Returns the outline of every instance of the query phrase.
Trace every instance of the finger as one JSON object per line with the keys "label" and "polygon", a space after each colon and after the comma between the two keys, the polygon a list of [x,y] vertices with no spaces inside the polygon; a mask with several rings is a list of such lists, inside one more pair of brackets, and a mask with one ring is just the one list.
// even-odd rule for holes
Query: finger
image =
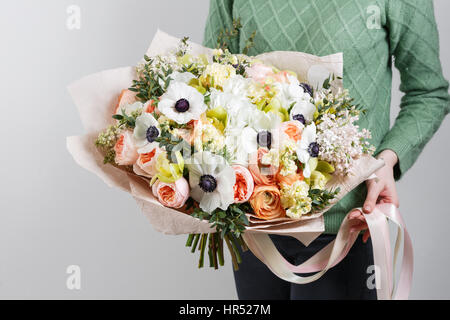
{"label": "finger", "polygon": [[367,230],[368,228],[367,224],[363,224],[361,223],[356,225],[355,225],[350,228],[350,232],[359,232]]}
{"label": "finger", "polygon": [[365,230],[367,231],[363,234],[363,238],[362,239],[364,243],[366,243],[370,237],[370,232],[369,230]]}
{"label": "finger", "polygon": [[363,210],[366,213],[371,213],[375,206],[380,193],[382,189],[382,187],[381,183],[376,183],[372,182],[368,184],[368,191],[366,199],[364,203]]}
{"label": "finger", "polygon": [[361,211],[357,209],[356,209],[352,211],[351,211],[349,215],[348,214],[348,219],[355,219],[362,215]]}

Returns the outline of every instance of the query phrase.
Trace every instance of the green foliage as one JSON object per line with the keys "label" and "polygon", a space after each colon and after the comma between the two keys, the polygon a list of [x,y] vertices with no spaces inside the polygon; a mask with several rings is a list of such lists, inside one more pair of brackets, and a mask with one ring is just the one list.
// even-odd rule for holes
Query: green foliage
{"label": "green foliage", "polygon": [[117,114],[112,116],[112,118],[119,121],[118,127],[121,128],[125,128],[134,129],[136,124],[136,118],[142,114],[142,112],[134,112],[129,116],[126,114],[124,109],[122,109],[122,114]]}
{"label": "green foliage", "polygon": [[347,90],[342,91],[340,94],[333,94],[332,89],[332,83],[337,79],[341,80],[343,78],[337,77],[333,74],[323,82],[321,93],[326,96],[318,103],[316,103],[317,109],[317,114],[315,118],[316,124],[320,123],[322,117],[326,114],[334,114],[338,115],[344,113],[342,112],[348,111],[350,115],[358,115],[365,112],[360,105],[354,105],[354,99],[350,97]]}
{"label": "green foliage", "polygon": [[[238,38],[242,27],[241,19],[239,18],[233,20],[231,29],[226,28],[220,30],[217,40],[217,49],[227,50],[231,51],[229,44],[230,43]],[[247,55],[249,51],[254,45],[254,41],[256,34],[255,30],[245,42],[245,45],[242,51],[243,54]]]}
{"label": "green foliage", "polygon": [[159,97],[165,93],[172,79],[169,77],[173,70],[172,68],[164,65],[156,60],[145,55],[144,58],[145,62],[139,72],[137,80],[133,80],[133,85],[129,90],[136,93],[136,97],[143,102],[146,102],[152,100],[157,104]]}
{"label": "green foliage", "polygon": [[251,206],[247,203],[242,204],[233,204],[229,206],[227,210],[217,209],[211,213],[207,213],[199,208],[194,209],[193,216],[202,220],[207,220],[213,225],[211,226],[216,228],[218,234],[223,238],[228,235],[232,235],[237,238],[239,238],[245,230],[245,227],[249,225],[249,222],[246,213],[252,212]]}
{"label": "green foliage", "polygon": [[192,146],[186,141],[182,138],[176,136],[171,133],[171,129],[169,125],[161,125],[161,133],[159,137],[154,141],[159,143],[159,147],[166,150],[167,154],[167,158],[172,161],[176,161],[176,157],[173,154],[174,152],[179,151],[183,154],[186,154],[183,152],[188,151],[187,153],[193,154],[194,151]]}
{"label": "green foliage", "polygon": [[339,194],[340,190],[340,188],[338,188],[333,191],[326,190],[314,189],[309,190],[309,196],[312,200],[312,211],[320,211],[324,209],[329,205],[331,200],[332,200]]}
{"label": "green foliage", "polygon": [[245,46],[242,51],[242,52],[244,55],[248,55],[250,49],[255,46],[254,40],[256,36],[256,32],[255,30],[245,42]]}

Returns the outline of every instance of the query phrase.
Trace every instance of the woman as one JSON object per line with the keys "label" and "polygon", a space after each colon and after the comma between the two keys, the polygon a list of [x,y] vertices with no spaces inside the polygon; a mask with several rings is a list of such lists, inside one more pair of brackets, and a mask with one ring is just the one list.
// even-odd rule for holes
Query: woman
{"label": "woman", "polygon": [[[359,186],[325,214],[326,232],[307,248],[294,239],[280,236],[273,237],[275,244],[287,259],[296,264],[303,262],[333,239],[345,215],[353,208],[362,206],[365,213],[370,213],[376,204],[385,202],[399,205],[395,182],[411,167],[426,144],[437,130],[449,110],[448,82],[443,78],[439,56],[438,34],[434,16],[432,0],[212,0],[205,33],[205,46],[215,47],[220,30],[231,29],[233,20],[240,18],[242,25],[239,35],[230,41],[229,48],[234,53],[240,52],[245,46],[246,39],[256,30],[254,46],[248,54],[253,55],[275,50],[300,51],[320,56],[344,52],[344,85],[358,104],[362,105],[369,111],[359,124],[372,132],[372,142],[377,148],[377,157],[385,159],[386,166],[377,172],[378,179]],[[376,299],[376,291],[368,280],[373,263],[371,243],[364,218],[357,210],[349,216],[359,222],[355,231],[366,231],[350,252],[346,259],[316,282],[306,285],[294,285],[277,278],[252,254],[248,252],[243,255],[243,262],[235,277],[239,299]],[[393,57],[401,75],[401,89],[405,94],[402,100],[401,110],[393,126],[390,130],[390,111]]]}

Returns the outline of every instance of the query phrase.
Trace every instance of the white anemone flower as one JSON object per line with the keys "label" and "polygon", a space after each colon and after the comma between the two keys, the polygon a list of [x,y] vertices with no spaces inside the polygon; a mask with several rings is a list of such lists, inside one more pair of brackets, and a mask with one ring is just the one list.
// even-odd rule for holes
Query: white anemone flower
{"label": "white anemone flower", "polygon": [[310,158],[317,158],[319,154],[319,146],[316,141],[317,137],[316,128],[314,122],[306,127],[303,131],[301,140],[298,143],[296,152],[298,158],[300,162],[304,164],[303,174],[305,178],[309,178],[311,175],[311,170],[309,164]]}
{"label": "white anemone flower", "polygon": [[226,145],[232,156],[232,162],[235,164],[240,164],[245,166],[248,162],[249,155],[257,151],[259,147],[265,147],[269,149],[273,147],[277,148],[279,144],[279,127],[281,123],[280,117],[274,113],[270,112],[265,113],[265,112],[255,109],[250,115],[251,119],[248,126],[241,128],[227,128],[226,133]]}
{"label": "white anemone flower", "polygon": [[316,111],[316,106],[310,102],[308,101],[303,100],[303,101],[296,102],[295,104],[291,110],[290,115],[290,119],[293,120],[299,121],[304,125],[311,123],[314,119],[314,115]]}
{"label": "white anemone flower", "polygon": [[277,93],[275,97],[279,99],[283,107],[289,107],[292,103],[297,102],[304,100],[310,101],[311,97],[303,88],[300,84],[299,80],[295,77],[291,75],[288,75],[288,83],[276,83],[275,86]]}
{"label": "white anemone flower", "polygon": [[198,201],[201,209],[209,214],[218,208],[225,210],[234,202],[234,196],[235,174],[234,170],[226,161],[223,157],[205,151],[195,153],[190,162],[186,164],[189,171],[189,182],[191,189],[191,195],[194,200]]}
{"label": "white anemone flower", "polygon": [[204,102],[204,96],[194,88],[182,82],[171,82],[167,91],[161,98],[160,102],[158,104],[158,110],[170,119],[180,124],[185,124],[192,120],[198,120],[201,114],[205,112],[207,107]]}
{"label": "white anemone flower", "polygon": [[173,73],[169,75],[173,82],[181,82],[187,84],[193,79],[196,78],[192,73],[188,72],[182,72],[174,71]]}
{"label": "white anemone flower", "polygon": [[149,147],[150,144],[152,147],[151,149],[158,146],[158,143],[154,141],[160,136],[161,130],[158,121],[154,118],[152,114],[148,113],[143,113],[142,115],[136,118],[135,128],[133,133],[134,141],[137,147],[140,148],[138,151],[140,153],[150,152]]}

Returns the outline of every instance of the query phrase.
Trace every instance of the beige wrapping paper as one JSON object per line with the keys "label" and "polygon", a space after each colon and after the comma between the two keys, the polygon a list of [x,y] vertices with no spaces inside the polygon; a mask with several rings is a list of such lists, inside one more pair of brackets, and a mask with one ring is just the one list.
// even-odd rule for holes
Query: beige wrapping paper
{"label": "beige wrapping paper", "polygon": [[[208,233],[214,231],[207,222],[199,220],[181,212],[162,206],[153,195],[147,181],[112,166],[103,164],[103,155],[95,148],[94,143],[99,133],[114,121],[111,117],[119,94],[124,89],[130,87],[135,76],[135,70],[132,66],[100,72],[86,77],[70,85],[68,89],[79,111],[82,123],[87,133],[84,136],[67,137],[67,147],[77,164],[98,176],[110,187],[117,187],[131,194],[142,211],[156,230],[165,234],[173,234]],[[298,52],[287,52],[277,51],[260,55],[255,58],[283,70],[291,70],[297,73],[300,80],[308,82],[316,86],[324,80],[331,74],[342,77],[343,71],[343,54],[339,53],[324,57],[320,57]],[[262,221],[253,216],[249,215],[250,225],[245,232],[255,232],[288,235],[296,238],[307,246],[324,231],[323,215],[325,211],[305,216],[300,220],[293,220],[286,218],[269,221]],[[329,188],[341,187],[341,191],[330,207],[358,185],[367,179],[377,170],[383,166],[383,162],[372,157],[366,156],[357,161],[352,174],[345,178],[334,177],[328,184]],[[167,53],[177,49],[180,39],[171,36],[158,30],[146,54],[150,56]],[[190,43],[193,54],[205,54],[210,58],[213,50],[194,43]],[[338,81],[336,85],[342,87],[342,82]]]}

